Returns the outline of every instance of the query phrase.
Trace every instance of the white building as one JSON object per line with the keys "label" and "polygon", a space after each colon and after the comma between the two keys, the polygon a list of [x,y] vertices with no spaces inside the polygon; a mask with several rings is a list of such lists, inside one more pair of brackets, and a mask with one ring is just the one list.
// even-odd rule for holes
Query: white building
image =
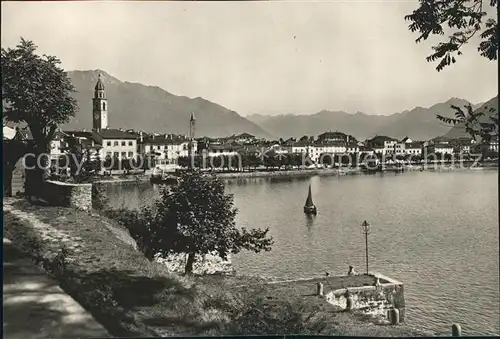
{"label": "white building", "polygon": [[385,136],[377,136],[369,140],[367,140],[366,145],[372,148],[375,152],[376,153],[380,153],[384,155],[390,155],[395,153],[395,146],[398,142],[398,140],[396,139]]}
{"label": "white building", "polygon": [[[151,135],[145,136],[141,134],[139,140],[139,152],[143,155],[153,155],[157,166],[161,167],[164,165],[168,165],[177,164],[178,158],[181,157],[185,157],[189,156],[189,145],[190,141],[187,137],[170,134],[160,135]],[[197,154],[198,151],[197,146],[197,140],[192,140],[193,154]]]}
{"label": "white building", "polygon": [[405,137],[394,145],[394,154],[403,156],[408,155],[420,155],[422,152],[423,144],[419,142],[414,142],[411,138],[407,137]]}
{"label": "white building", "polygon": [[322,154],[344,154],[347,152],[347,148],[344,142],[330,142],[328,143],[318,143],[314,145],[313,144],[312,153],[311,151],[310,157],[312,161],[317,162]]}
{"label": "white building", "polygon": [[418,142],[412,142],[410,143],[406,143],[405,146],[405,154],[408,155],[420,155],[422,154],[423,144]]}
{"label": "white building", "polygon": [[95,137],[97,141],[102,147],[102,155],[106,157],[111,157],[121,159],[128,159],[137,158],[137,136],[133,134],[117,129],[103,129],[98,132],[95,132]]}
{"label": "white building", "polygon": [[436,153],[445,154],[453,154],[454,150],[452,145],[448,144],[439,144],[435,143],[437,144],[433,144],[426,147],[426,151],[428,155],[431,154],[438,154]]}
{"label": "white building", "polygon": [[236,143],[228,143],[224,144],[213,144],[215,145],[210,144],[207,149],[206,154],[208,157],[225,156],[235,156],[239,154],[239,151],[243,150],[243,146]]}
{"label": "white building", "polygon": [[346,147],[346,152],[351,154],[355,153],[359,153],[360,151],[360,145],[357,144],[359,143],[348,143]]}
{"label": "white building", "polygon": [[61,131],[56,131],[53,138],[50,143],[50,156],[51,160],[58,159],[67,152],[67,149],[69,145],[68,142],[68,138],[69,136],[65,133]]}

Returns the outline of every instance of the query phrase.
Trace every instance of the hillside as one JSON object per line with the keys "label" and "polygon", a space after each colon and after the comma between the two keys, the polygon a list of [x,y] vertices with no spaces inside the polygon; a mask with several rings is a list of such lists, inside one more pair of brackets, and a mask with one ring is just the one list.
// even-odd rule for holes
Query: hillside
{"label": "hillside", "polygon": [[104,71],[95,70],[91,71],[73,71],[68,73],[77,91],[74,95],[79,105],[79,111],[76,115],[67,125],[63,126],[64,129],[90,129],[92,125],[92,101],[94,87],[100,73],[106,89],[109,106],[109,127],[142,130],[151,132],[185,134],[189,133],[189,119],[192,111],[196,117],[196,135],[213,137],[224,136],[246,132],[259,137],[269,137],[269,134],[257,125],[238,115],[238,113],[199,97],[193,99],[182,96],[177,96],[155,86],[147,86],[137,83],[124,82],[111,76]]}
{"label": "hillside", "polygon": [[[478,120],[483,121],[489,122],[488,116],[494,114],[498,114],[498,96],[485,103],[475,110],[475,112],[484,112],[485,116],[481,119]],[[456,125],[447,132],[443,137],[452,138],[456,138],[469,136],[465,130],[464,125]],[[494,111],[490,111],[490,108],[494,108]]]}
{"label": "hillside", "polygon": [[285,115],[273,116],[255,115],[247,116],[248,119],[258,124],[274,136],[291,137],[299,137],[303,135],[317,135],[327,130],[338,131],[353,135],[359,139],[369,138],[378,135],[386,135],[398,138],[409,136],[414,139],[425,140],[440,136],[449,131],[450,127],[441,123],[436,119],[436,115],[453,116],[454,112],[450,105],[464,106],[468,101],[461,99],[453,98],[444,103],[439,103],[428,108],[419,107],[399,113],[388,115],[373,115],[359,112],[355,114],[351,114],[341,111],[322,111],[312,115]]}
{"label": "hillside", "polygon": [[453,117],[455,112],[451,107],[451,105],[462,107],[470,103],[463,99],[453,98],[443,103],[439,103],[427,108],[419,107],[397,114],[392,115],[393,120],[379,129],[375,134],[393,136],[397,138],[401,138],[407,135],[418,140],[427,140],[435,137],[440,136],[449,131],[450,127],[437,120],[436,116],[439,115]]}
{"label": "hillside", "polygon": [[282,138],[295,137],[299,138],[304,135],[317,135],[329,130],[334,131],[340,131],[354,136],[358,138],[363,138],[369,135],[377,128],[388,122],[389,117],[383,116],[368,115],[363,113],[349,114],[342,111],[330,111],[324,110],[312,115],[294,115],[290,114],[286,115],[270,116],[255,115],[247,116],[248,119],[260,125],[275,137],[284,137]]}

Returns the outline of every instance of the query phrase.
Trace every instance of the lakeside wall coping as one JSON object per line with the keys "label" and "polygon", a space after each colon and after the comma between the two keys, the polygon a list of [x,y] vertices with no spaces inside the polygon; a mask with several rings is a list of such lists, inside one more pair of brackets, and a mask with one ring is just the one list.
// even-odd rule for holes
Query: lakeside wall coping
{"label": "lakeside wall coping", "polygon": [[[311,277],[303,278],[280,280],[279,279],[267,281],[263,284],[269,285],[276,284],[283,284],[297,282],[313,282],[317,280],[324,280],[326,276],[315,276]],[[376,272],[371,272],[367,275],[387,281],[387,283],[380,283],[381,286],[391,287],[399,285],[403,285],[403,283]],[[352,276],[346,275],[332,275],[331,278],[348,278]],[[376,286],[354,286],[352,287],[348,287],[349,290],[356,288],[366,287],[371,288]],[[364,275],[363,273],[358,275]],[[345,288],[339,290],[345,290]],[[245,286],[244,284],[240,286]]]}
{"label": "lakeside wall coping", "polygon": [[388,281],[393,284],[402,285],[403,285],[403,283],[395,279],[388,277],[377,272],[372,272],[374,273],[369,273],[380,279],[382,279]]}
{"label": "lakeside wall coping", "polygon": [[45,180],[45,186],[42,193],[49,204],[56,206],[69,207],[84,211],[90,211],[92,207],[93,184],[89,183],[70,183],[52,180]]}
{"label": "lakeside wall coping", "polygon": [[49,183],[62,186],[68,186],[85,187],[92,186],[92,183],[71,183],[59,181],[51,180],[46,180],[46,183]]}
{"label": "lakeside wall coping", "polygon": [[[352,293],[360,292],[364,292],[377,290],[377,286],[354,286],[350,287],[344,288],[334,290],[329,292],[329,293],[336,295],[340,295],[344,294],[348,290]],[[380,283],[379,288],[385,289],[388,288],[395,288],[403,286],[403,283],[396,280],[388,277],[379,273],[373,273],[371,272],[368,274],[380,279],[387,281],[386,283]]]}

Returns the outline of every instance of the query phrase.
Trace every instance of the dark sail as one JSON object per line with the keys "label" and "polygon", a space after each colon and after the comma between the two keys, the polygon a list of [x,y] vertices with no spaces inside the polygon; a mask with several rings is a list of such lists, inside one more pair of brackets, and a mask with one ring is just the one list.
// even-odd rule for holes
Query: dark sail
{"label": "dark sail", "polygon": [[312,202],[311,186],[310,184],[309,186],[309,190],[307,198],[305,203],[305,207],[313,207],[314,205],[313,200]]}
{"label": "dark sail", "polygon": [[309,185],[309,189],[308,196],[305,203],[304,209],[304,213],[308,214],[309,215],[316,215],[317,211],[312,200],[311,187],[311,185]]}

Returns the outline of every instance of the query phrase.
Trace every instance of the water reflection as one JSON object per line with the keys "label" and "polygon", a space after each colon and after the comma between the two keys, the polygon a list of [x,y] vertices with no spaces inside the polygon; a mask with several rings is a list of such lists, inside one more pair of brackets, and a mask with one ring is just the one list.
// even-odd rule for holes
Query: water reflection
{"label": "water reflection", "polygon": [[[235,256],[233,261],[238,272],[245,274],[267,275],[284,278],[306,278],[326,270],[332,274],[344,274],[348,265],[364,267],[364,238],[358,226],[366,218],[373,226],[369,237],[370,255],[370,268],[404,281],[408,320],[416,326],[431,330],[449,330],[449,321],[468,324],[463,333],[490,335],[499,333],[500,323],[498,267],[498,172],[409,172],[397,175],[393,174],[330,176],[306,178],[252,178],[225,180],[228,193],[234,194],[234,202],[239,211],[236,224],[242,227],[268,228],[275,242],[272,251],[258,254],[243,252]],[[152,201],[162,188],[148,184],[109,186],[110,201],[118,205],[125,203],[136,208]],[[307,216],[302,212],[310,182],[312,190],[313,200],[318,209],[318,216]],[[489,305],[486,313],[483,309],[485,304]],[[475,321],[469,321],[472,313]]]}
{"label": "water reflection", "polygon": [[306,214],[306,224],[309,231],[312,231],[312,227],[313,227],[316,216],[312,215]]}

